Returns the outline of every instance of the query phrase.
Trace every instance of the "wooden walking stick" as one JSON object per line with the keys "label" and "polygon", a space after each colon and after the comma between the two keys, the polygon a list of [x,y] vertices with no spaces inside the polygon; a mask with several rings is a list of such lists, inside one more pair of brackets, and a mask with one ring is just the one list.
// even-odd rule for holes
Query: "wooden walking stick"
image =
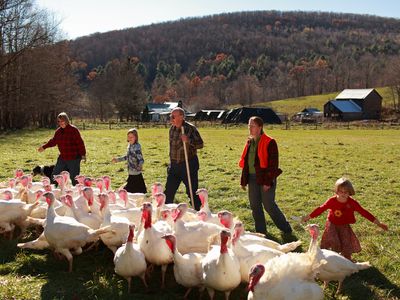
{"label": "wooden walking stick", "polygon": [[[191,181],[189,164],[188,159],[188,155],[186,146],[186,142],[183,142],[184,151],[185,161],[187,173],[188,182],[189,186],[191,202],[192,207],[195,208],[194,203],[194,199],[193,194]],[[181,130],[182,135],[184,135],[185,134],[184,129],[184,127],[182,123]]]}

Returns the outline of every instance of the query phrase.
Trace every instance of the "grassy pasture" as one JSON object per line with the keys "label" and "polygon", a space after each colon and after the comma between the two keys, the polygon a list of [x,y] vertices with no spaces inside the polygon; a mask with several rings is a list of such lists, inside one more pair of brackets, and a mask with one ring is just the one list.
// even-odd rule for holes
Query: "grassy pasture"
{"label": "grassy pasture", "polygon": [[[278,179],[277,202],[288,218],[304,215],[325,201],[332,193],[334,182],[343,175],[350,177],[356,189],[355,198],[382,221],[389,225],[390,231],[386,233],[360,216],[353,227],[361,242],[363,251],[353,257],[359,261],[370,261],[373,267],[352,276],[345,281],[344,294],[335,299],[400,299],[400,248],[398,219],[400,215],[398,207],[400,196],[400,139],[398,130],[284,130],[267,128],[268,133],[276,138],[280,151],[280,165],[284,172]],[[6,241],[0,236],[0,299],[131,299],[176,299],[183,296],[184,289],[176,285],[169,266],[166,291],[159,290],[160,275],[157,269],[151,278],[149,291],[144,292],[140,281],[134,278],[132,294],[126,295],[126,280],[113,273],[112,252],[102,246],[96,251],[87,252],[74,258],[74,270],[72,274],[67,273],[67,261],[57,261],[49,251],[20,250],[16,246],[17,240]],[[200,162],[200,187],[208,188],[211,209],[215,211],[224,208],[232,211],[244,221],[249,230],[254,229],[246,193],[239,188],[240,171],[236,165],[248,132],[245,126],[232,129],[200,128],[206,147],[199,152]],[[58,151],[54,148],[39,154],[35,149],[53,135],[53,131],[37,130],[33,131],[22,131],[0,135],[0,182],[12,176],[15,169],[19,167],[28,172],[37,164],[49,164],[55,161]],[[87,162],[82,164],[82,173],[93,177],[108,174],[113,178],[112,187],[117,188],[125,182],[127,175],[124,163],[110,164],[112,156],[124,154],[126,146],[126,130],[87,130],[82,132],[88,151]],[[145,128],[139,130],[139,140],[142,145],[145,161],[144,176],[148,188],[155,180],[165,183],[168,158],[168,129],[155,129]],[[307,248],[309,236],[299,224],[291,221],[297,237],[304,241],[303,249]],[[280,233],[267,216],[269,232],[272,238],[282,243]],[[232,293],[231,299],[246,299],[245,287],[242,285]],[[325,299],[334,299],[335,284],[331,284],[325,292]],[[177,201],[187,201],[182,186],[177,195]],[[37,234],[33,231],[21,239],[25,241],[35,239]],[[312,221],[323,227],[326,214]],[[192,295],[193,299],[197,299],[197,290]],[[224,299],[219,292],[216,299]]]}

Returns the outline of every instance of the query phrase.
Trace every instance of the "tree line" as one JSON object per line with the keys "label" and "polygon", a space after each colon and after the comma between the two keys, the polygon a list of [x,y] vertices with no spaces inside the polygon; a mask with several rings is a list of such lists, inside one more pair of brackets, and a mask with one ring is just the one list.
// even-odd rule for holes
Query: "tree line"
{"label": "tree line", "polygon": [[0,72],[1,130],[30,126],[50,126],[59,111],[67,110],[75,115],[105,120],[116,114],[120,120],[133,120],[138,118],[146,102],[183,101],[185,107],[193,112],[202,109],[222,108],[232,104],[249,105],[269,100],[332,92],[347,88],[366,88],[390,85],[393,92],[393,110],[399,110],[400,83],[398,75],[400,71],[400,20],[373,16],[334,13],[261,11],[224,14],[199,18],[193,18],[92,35],[68,41],[60,35],[56,21],[49,13],[34,6],[33,0],[0,0]]}
{"label": "tree line", "polygon": [[8,129],[21,128],[32,125],[41,126],[46,126],[54,122],[56,114],[63,106],[74,98],[74,85],[78,87],[75,80],[69,71],[68,42],[56,42],[59,38],[58,24],[48,12],[35,6],[32,0],[1,0],[0,5],[0,129],[4,130]]}

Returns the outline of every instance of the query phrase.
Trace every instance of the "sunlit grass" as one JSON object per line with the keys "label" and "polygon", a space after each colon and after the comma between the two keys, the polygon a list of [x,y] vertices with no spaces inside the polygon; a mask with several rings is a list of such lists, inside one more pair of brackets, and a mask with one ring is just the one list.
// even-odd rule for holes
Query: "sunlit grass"
{"label": "sunlit grass", "polygon": [[[353,227],[360,239],[363,251],[353,257],[359,261],[370,261],[374,267],[346,279],[344,295],[336,299],[399,299],[400,275],[398,209],[400,194],[400,139],[398,130],[284,130],[267,128],[268,133],[277,139],[280,152],[280,163],[283,173],[278,179],[277,203],[295,227],[295,235],[304,241],[303,250],[307,247],[309,236],[300,225],[290,219],[308,213],[331,196],[335,180],[344,175],[351,179],[356,189],[355,199],[391,228],[387,234],[359,215]],[[175,299],[183,295],[184,289],[175,284],[169,267],[167,291],[160,291],[159,286],[160,275],[158,270],[151,276],[150,291],[145,294],[140,280],[134,280],[132,296],[126,294],[126,281],[113,273],[112,253],[101,245],[98,250],[84,253],[74,259],[74,270],[72,274],[67,273],[67,262],[55,260],[50,251],[19,250],[16,246],[17,241],[6,241],[1,238],[0,257],[0,299],[124,299],[133,298],[142,299]],[[239,186],[240,172],[238,162],[247,134],[247,128],[243,126],[229,129],[215,128],[199,128],[206,145],[200,152],[200,187],[208,188],[211,208],[215,211],[227,209],[232,211],[245,222],[247,229],[252,230],[254,226],[246,194]],[[87,162],[82,164],[82,174],[94,177],[107,174],[112,177],[112,187],[116,188],[125,183],[127,172],[124,163],[111,164],[111,157],[126,153],[126,129],[120,130],[86,130],[82,132],[87,148]],[[19,167],[28,172],[37,164],[54,164],[58,151],[54,148],[39,154],[35,149],[52,136],[53,131],[39,130],[35,131],[23,131],[2,135],[0,141],[1,165],[0,182],[12,176],[15,169]],[[148,189],[154,181],[165,183],[168,160],[168,128],[139,128],[139,137],[145,159],[144,176]],[[269,234],[278,241],[282,242],[280,233],[267,216]],[[231,299],[244,299],[247,295],[242,285],[236,290]],[[182,185],[177,195],[177,201],[188,201]],[[333,299],[335,286],[331,285],[326,294],[326,299]],[[323,227],[326,218],[325,214],[312,221]],[[35,233],[31,233],[22,240],[34,239]],[[193,300],[199,295],[194,292]]]}

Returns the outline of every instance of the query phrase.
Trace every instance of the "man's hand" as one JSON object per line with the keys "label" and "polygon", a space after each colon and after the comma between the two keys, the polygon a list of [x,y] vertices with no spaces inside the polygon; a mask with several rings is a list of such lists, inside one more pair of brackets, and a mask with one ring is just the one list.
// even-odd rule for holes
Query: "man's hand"
{"label": "man's hand", "polygon": [[36,150],[39,152],[43,152],[45,149],[41,146]]}
{"label": "man's hand", "polygon": [[82,156],[82,162],[83,160],[86,164],[86,156],[84,156],[86,155]]}
{"label": "man's hand", "polygon": [[245,192],[246,190],[246,186],[241,185],[241,187]]}
{"label": "man's hand", "polygon": [[271,187],[270,185],[263,185],[263,189],[266,193]]}
{"label": "man's hand", "polygon": [[189,139],[187,135],[182,134],[181,136],[182,140],[184,143],[188,143],[189,141]]}

